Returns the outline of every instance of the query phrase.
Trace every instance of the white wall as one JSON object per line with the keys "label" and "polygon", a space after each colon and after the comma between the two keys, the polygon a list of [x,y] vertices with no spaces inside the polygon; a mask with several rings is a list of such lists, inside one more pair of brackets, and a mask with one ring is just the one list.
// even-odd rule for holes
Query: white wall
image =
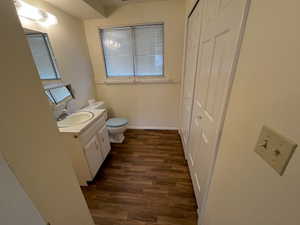
{"label": "white wall", "polygon": [[95,97],[95,87],[93,79],[93,74],[84,33],[83,22],[79,19],[76,18],[53,6],[46,2],[37,0],[27,0],[27,2],[52,14],[57,16],[58,24],[47,27],[40,26],[32,22],[23,23],[23,27],[29,29],[47,33],[49,37],[54,54],[56,58],[60,73],[63,81],[67,83],[71,83],[75,93],[76,99],[70,103],[70,108],[72,112],[87,104],[87,100]]}
{"label": "white wall", "polygon": [[3,158],[0,151],[0,169],[1,185],[0,198],[1,202],[0,207],[0,215],[1,223],[7,225],[27,224],[34,225],[46,225],[46,223],[43,219],[40,214],[31,201],[28,196],[24,191],[17,179]]}
{"label": "white wall", "polygon": [[0,119],[1,128],[0,132],[1,142],[1,146],[0,150],[7,161],[10,167],[29,196],[45,220],[53,225],[94,225],[83,196],[79,187],[77,179],[72,168],[70,160],[66,154],[57,126],[52,116],[46,97],[43,93],[43,89],[31,56],[30,50],[26,42],[21,25],[20,25],[13,5],[13,1],[9,0],[0,0],[0,14],[3,19],[0,20],[0,25],[1,29],[0,56],[1,65],[0,70],[0,100],[1,104]]}
{"label": "white wall", "polygon": [[205,225],[280,225],[285,224],[296,225],[300,223],[299,205],[300,199],[300,159],[299,148],[295,153],[288,166],[285,174],[281,177],[258,156],[253,151],[262,125],[266,124],[300,144],[300,102],[300,74],[299,64],[300,54],[300,32],[298,28],[300,2],[295,0],[289,1],[270,1],[252,0],[246,31],[229,105],[214,176],[208,199],[208,206],[205,218]]}
{"label": "white wall", "polygon": [[[128,118],[131,126],[140,127],[149,127],[174,128],[178,127],[178,108],[180,93],[180,79],[182,67],[184,28],[185,1],[179,0],[172,0],[168,1],[156,1],[144,3],[129,4],[119,8],[114,11],[105,19],[101,19],[87,20],[84,22],[87,39],[96,82],[97,99],[105,101],[110,106],[112,115],[124,117]],[[105,79],[105,69],[100,42],[98,28],[103,27],[123,26],[149,23],[164,22],[165,27],[165,74],[173,82],[162,84],[128,84],[108,85],[103,83]]]}

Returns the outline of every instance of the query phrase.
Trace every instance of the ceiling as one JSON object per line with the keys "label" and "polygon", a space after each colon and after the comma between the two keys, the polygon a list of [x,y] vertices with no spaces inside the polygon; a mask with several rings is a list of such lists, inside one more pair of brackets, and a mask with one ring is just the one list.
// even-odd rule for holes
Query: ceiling
{"label": "ceiling", "polygon": [[48,2],[56,7],[61,9],[66,12],[72,15],[81,19],[101,18],[102,18],[106,15],[103,14],[103,9],[102,11],[97,7],[92,6],[87,2],[83,0],[46,0],[44,1]]}
{"label": "ceiling", "polygon": [[125,5],[125,4],[136,3],[148,2],[155,1],[165,1],[163,0],[97,0],[101,2],[104,7],[111,8],[115,8]]}
{"label": "ceiling", "polygon": [[98,18],[102,18],[106,17],[109,11],[114,10],[119,7],[123,6],[127,4],[136,3],[141,3],[157,1],[167,1],[165,0],[44,0],[55,6],[74,16],[84,20],[87,19]]}

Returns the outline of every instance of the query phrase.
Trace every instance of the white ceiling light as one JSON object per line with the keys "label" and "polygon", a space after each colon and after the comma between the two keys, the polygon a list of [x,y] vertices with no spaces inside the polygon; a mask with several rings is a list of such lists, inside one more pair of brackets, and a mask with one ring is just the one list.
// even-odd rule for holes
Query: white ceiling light
{"label": "white ceiling light", "polygon": [[19,16],[24,17],[28,19],[35,20],[40,20],[44,19],[44,16],[41,10],[21,0],[17,0],[16,2],[15,0],[16,9],[17,7],[17,12]]}
{"label": "white ceiling light", "polygon": [[15,0],[15,4],[19,17],[22,18],[28,19],[38,23],[39,24],[44,26],[48,26],[52,25],[57,24],[57,20],[55,16],[45,11],[35,7],[21,0]]}
{"label": "white ceiling light", "polygon": [[37,21],[40,25],[48,27],[46,26],[49,26],[57,24],[57,18],[53,15],[49,13],[46,13],[46,18],[45,20]]}

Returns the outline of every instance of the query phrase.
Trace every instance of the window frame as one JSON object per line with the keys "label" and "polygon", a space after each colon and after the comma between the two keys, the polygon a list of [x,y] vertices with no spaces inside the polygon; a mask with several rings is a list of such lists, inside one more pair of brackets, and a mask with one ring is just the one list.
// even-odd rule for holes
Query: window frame
{"label": "window frame", "polygon": [[[41,78],[39,73],[39,76],[40,80],[45,81],[58,81],[62,80],[62,78],[59,71],[57,64],[57,61],[53,52],[53,49],[50,42],[49,37],[47,33],[39,32],[32,32],[28,33],[25,33],[25,36],[30,36],[39,35],[41,36],[46,47],[49,58],[53,69],[55,73],[55,77],[57,78]],[[37,67],[36,63],[35,66]]]}
{"label": "window frame", "polygon": [[[167,81],[167,77],[165,74],[165,24],[162,22],[158,22],[154,23],[148,23],[129,25],[112,26],[102,27],[97,27],[98,31],[100,40],[100,44],[102,52],[103,61],[105,70],[105,79],[107,83],[123,83],[142,82],[163,81]],[[161,25],[162,27],[162,37],[163,43],[162,52],[163,60],[162,71],[162,75],[154,75],[136,76],[135,71],[136,64],[135,63],[135,36],[133,31],[135,27],[144,26],[151,26],[154,25]],[[131,40],[134,44],[132,49],[133,53],[133,68],[134,74],[131,76],[108,76],[106,64],[105,54],[104,50],[103,35],[102,36],[103,30],[123,29],[121,28],[130,28],[131,30]]]}
{"label": "window frame", "polygon": [[[75,98],[73,95],[72,91],[67,87],[69,86],[68,84],[60,83],[61,84],[57,84],[46,86],[44,87],[44,91],[49,101],[51,101],[51,103],[57,106],[62,104],[63,103],[67,102]],[[52,92],[52,90],[59,88],[62,88],[60,87],[64,87],[69,91],[70,95],[63,99],[57,102]]]}

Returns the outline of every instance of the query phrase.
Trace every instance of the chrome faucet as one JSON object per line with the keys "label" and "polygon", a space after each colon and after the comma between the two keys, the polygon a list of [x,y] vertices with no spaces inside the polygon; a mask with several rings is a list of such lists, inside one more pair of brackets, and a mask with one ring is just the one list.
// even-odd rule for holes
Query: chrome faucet
{"label": "chrome faucet", "polygon": [[57,118],[57,119],[55,120],[60,121],[64,119],[69,115],[68,110],[68,102],[69,104],[68,100],[65,104],[65,105],[61,113]]}
{"label": "chrome faucet", "polygon": [[61,114],[57,117],[57,121],[60,121],[66,118],[69,114],[67,113],[67,109],[65,109],[67,108],[63,109]]}

